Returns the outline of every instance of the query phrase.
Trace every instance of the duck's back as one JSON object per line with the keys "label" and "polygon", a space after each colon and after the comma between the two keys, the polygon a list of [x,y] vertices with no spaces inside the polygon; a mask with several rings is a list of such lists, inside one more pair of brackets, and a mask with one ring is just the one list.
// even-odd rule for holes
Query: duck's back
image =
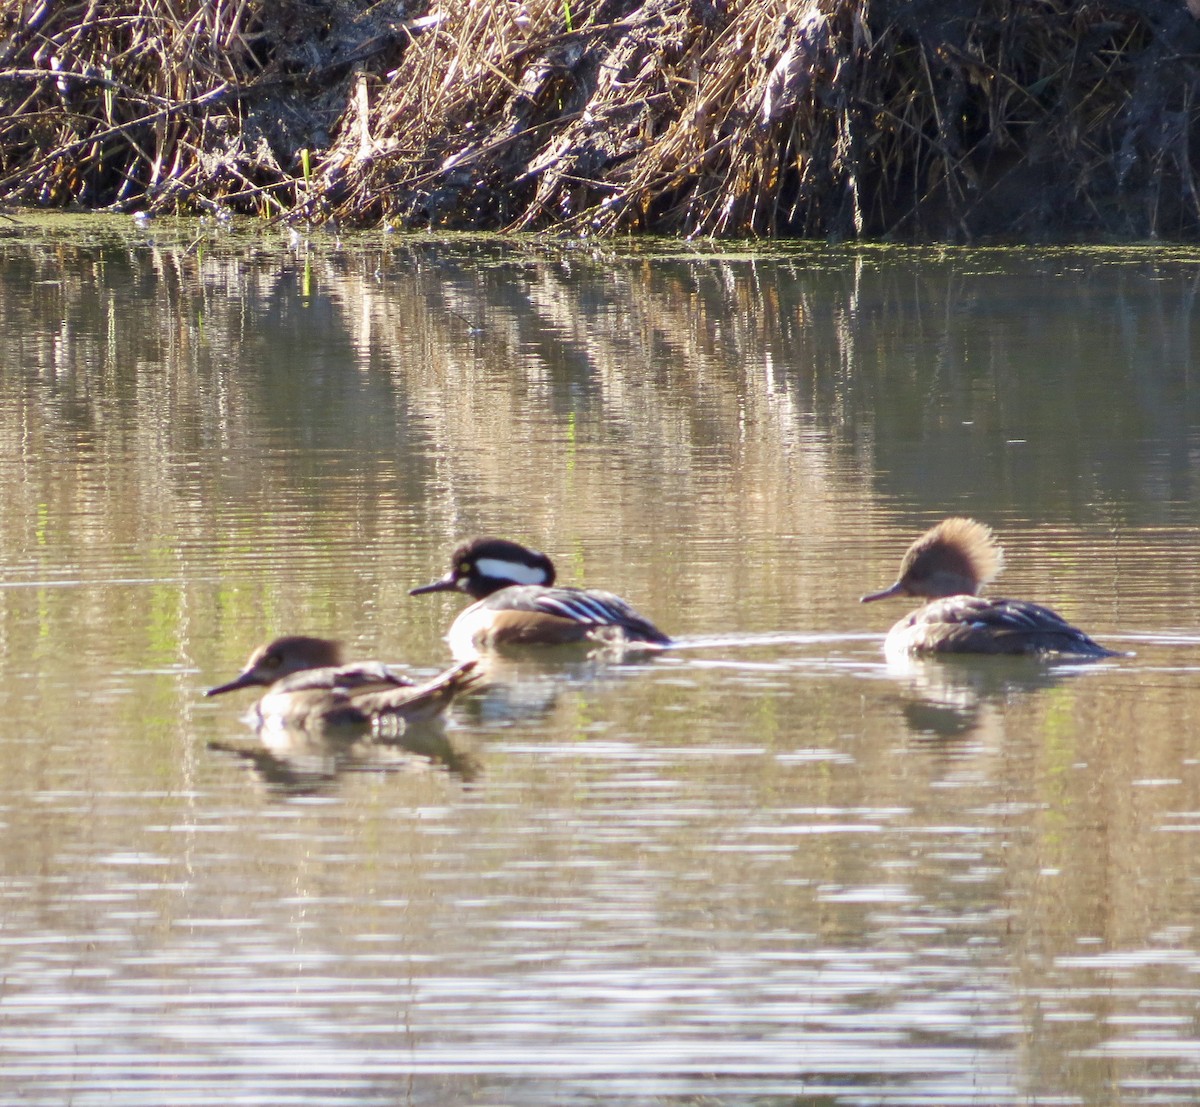
{"label": "duck's back", "polygon": [[415,682],[381,663],[369,661],[337,666],[329,666],[302,670],[282,678],[270,688],[275,692],[292,692],[335,689],[356,695],[396,688],[413,687]]}
{"label": "duck's back", "polygon": [[932,601],[895,624],[889,633],[886,646],[888,652],[897,654],[954,653],[1021,655],[1056,654],[1092,657],[1113,656],[1113,652],[1100,645],[1049,608],[1028,601],[1004,599],[989,599],[972,595],[958,595]]}
{"label": "duck's back", "polygon": [[619,597],[609,592],[560,586],[514,585],[498,591],[474,604],[459,616],[450,632],[452,649],[458,657],[473,648],[502,648],[506,646],[565,645],[581,642],[620,642],[666,645],[671,639]]}

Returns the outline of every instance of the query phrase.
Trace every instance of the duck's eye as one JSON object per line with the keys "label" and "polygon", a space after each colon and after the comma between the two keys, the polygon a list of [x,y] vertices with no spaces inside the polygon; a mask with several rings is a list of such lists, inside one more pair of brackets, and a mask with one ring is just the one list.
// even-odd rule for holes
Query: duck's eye
{"label": "duck's eye", "polygon": [[278,668],[281,662],[281,656],[277,653],[273,653],[266,656],[263,661],[264,666],[271,669]]}
{"label": "duck's eye", "polygon": [[461,575],[470,575],[472,568],[471,562],[467,561],[462,561],[457,568],[457,573]]}

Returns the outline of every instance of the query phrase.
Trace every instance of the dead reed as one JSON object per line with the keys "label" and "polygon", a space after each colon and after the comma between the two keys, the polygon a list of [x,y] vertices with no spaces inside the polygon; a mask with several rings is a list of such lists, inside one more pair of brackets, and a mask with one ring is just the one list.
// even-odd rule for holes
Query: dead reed
{"label": "dead reed", "polygon": [[799,0],[445,0],[441,3],[380,4],[365,0],[238,0],[216,5],[198,0],[94,0],[61,4],[0,0],[0,200],[184,210],[215,206],[305,219],[463,228],[551,229],[590,234],[641,231],[694,235],[900,236],[942,238],[1095,236],[1197,238],[1200,207],[1192,146],[1200,89],[1200,29],[1183,0]]}

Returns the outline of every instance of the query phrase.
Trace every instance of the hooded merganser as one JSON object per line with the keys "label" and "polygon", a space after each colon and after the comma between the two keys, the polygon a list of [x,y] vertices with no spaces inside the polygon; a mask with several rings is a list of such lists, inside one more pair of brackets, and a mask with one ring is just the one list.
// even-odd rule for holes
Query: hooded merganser
{"label": "hooded merganser", "polygon": [[410,723],[426,722],[441,714],[457,694],[478,682],[474,662],[466,661],[419,685],[378,662],[344,664],[340,642],[307,636],[285,636],[253,650],[240,676],[205,693],[208,697],[251,686],[267,686],[267,690],[250,715],[257,725],[274,721],[291,727],[366,726],[378,720],[392,719]]}
{"label": "hooded merganser", "polygon": [[410,590],[410,595],[447,591],[463,591],[477,601],[455,618],[447,637],[455,657],[471,657],[484,650],[509,647],[565,645],[590,642],[616,648],[668,646],[672,640],[617,596],[604,591],[554,585],[556,571],[549,557],[508,540],[484,537],[464,543],[454,551],[451,570],[439,580]]}
{"label": "hooded merganser", "polygon": [[980,598],[976,593],[996,577],[1003,565],[1003,553],[988,527],[969,518],[954,517],[942,521],[915,540],[903,557],[898,580],[886,590],[860,597],[864,603],[900,595],[924,598],[930,601],[895,624],[887,636],[885,651],[890,655],[933,653],[970,653],[1024,655],[1055,653],[1093,657],[1116,656],[1050,609],[1028,601]]}

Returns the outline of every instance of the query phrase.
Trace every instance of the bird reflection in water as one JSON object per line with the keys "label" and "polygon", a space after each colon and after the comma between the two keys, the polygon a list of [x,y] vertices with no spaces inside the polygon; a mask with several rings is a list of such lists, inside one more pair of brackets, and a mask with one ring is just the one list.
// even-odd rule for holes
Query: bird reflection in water
{"label": "bird reflection in water", "polygon": [[266,692],[245,717],[256,733],[252,739],[212,743],[217,748],[238,754],[252,764],[261,780],[290,792],[319,790],[346,770],[423,771],[439,764],[466,781],[474,778],[480,769],[476,757],[454,746],[441,723],[445,710],[458,695],[484,682],[475,662],[465,661],[420,684],[377,662],[343,663],[341,645],[331,640],[289,635],[254,650],[238,678],[208,690],[209,697],[248,687],[266,687]]}
{"label": "bird reflection in water", "polygon": [[997,746],[1005,737],[1006,714],[1018,702],[1060,685],[1064,681],[1096,670],[1085,662],[1050,664],[1039,658],[1023,656],[1002,657],[960,654],[935,657],[890,658],[886,668],[902,691],[901,709],[910,735],[918,746],[952,759],[966,758]]}

